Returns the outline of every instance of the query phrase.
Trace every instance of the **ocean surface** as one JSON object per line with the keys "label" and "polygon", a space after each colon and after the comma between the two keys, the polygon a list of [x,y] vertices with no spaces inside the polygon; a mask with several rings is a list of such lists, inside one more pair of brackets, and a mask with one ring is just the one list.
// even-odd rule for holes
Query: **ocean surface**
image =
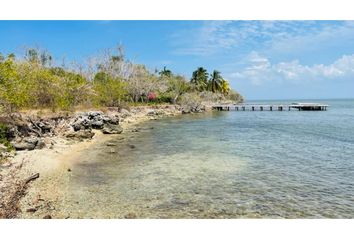
{"label": "ocean surface", "polygon": [[[107,146],[107,142],[96,146],[83,155],[80,163],[73,169],[70,186],[67,190],[65,204],[72,217],[93,218],[289,218],[354,218],[354,100],[311,100],[311,102],[322,102],[330,105],[327,111],[276,111],[216,112],[172,117],[148,122],[139,126],[140,132],[130,132],[109,141],[117,146]],[[297,100],[287,101],[256,101],[260,103],[290,103]]]}

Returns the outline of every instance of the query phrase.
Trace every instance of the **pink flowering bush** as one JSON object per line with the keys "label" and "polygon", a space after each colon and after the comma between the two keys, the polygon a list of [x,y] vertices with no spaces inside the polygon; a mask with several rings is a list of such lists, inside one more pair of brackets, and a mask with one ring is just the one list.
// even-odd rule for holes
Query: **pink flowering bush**
{"label": "pink flowering bush", "polygon": [[156,100],[157,96],[156,93],[152,92],[149,92],[148,96],[148,100],[151,101],[152,101]]}

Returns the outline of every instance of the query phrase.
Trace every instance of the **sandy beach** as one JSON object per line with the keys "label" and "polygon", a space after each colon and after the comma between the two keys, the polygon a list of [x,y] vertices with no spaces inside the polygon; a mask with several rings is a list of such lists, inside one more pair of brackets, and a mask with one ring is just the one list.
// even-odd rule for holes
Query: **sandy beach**
{"label": "sandy beach", "polygon": [[[92,130],[94,133],[93,139],[81,141],[76,141],[60,136],[50,137],[53,143],[51,147],[47,147],[30,151],[18,151],[14,157],[2,165],[0,187],[2,190],[2,202],[8,206],[2,206],[5,211],[5,218],[71,218],[65,212],[61,212],[57,207],[61,202],[65,200],[65,189],[70,185],[70,175],[72,170],[77,162],[78,156],[85,154],[86,150],[99,143],[103,143],[118,136],[115,134],[104,134],[99,130]],[[120,118],[120,125],[124,130],[121,136],[124,137],[124,133],[130,131],[134,131],[136,125],[146,121],[152,120],[163,117],[181,114],[180,108],[174,106],[163,106],[158,108],[159,114],[152,114],[152,110],[157,110],[147,107],[140,107],[132,108],[127,116]],[[25,182],[33,176],[37,177],[27,183]]]}

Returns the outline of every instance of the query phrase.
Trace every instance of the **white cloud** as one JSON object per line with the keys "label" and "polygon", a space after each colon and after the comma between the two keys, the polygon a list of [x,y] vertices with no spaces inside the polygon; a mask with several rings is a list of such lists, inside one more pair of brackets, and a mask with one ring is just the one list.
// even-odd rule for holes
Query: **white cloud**
{"label": "white cloud", "polygon": [[297,60],[287,62],[271,63],[269,59],[260,55],[253,51],[248,57],[246,67],[239,71],[229,74],[229,78],[232,80],[250,81],[254,85],[260,85],[271,82],[279,82],[277,83],[287,82],[295,84],[303,84],[309,81],[324,81],[334,79],[343,80],[350,80],[354,79],[354,55],[345,55],[328,65],[321,64],[307,65],[303,65]]}
{"label": "white cloud", "polygon": [[189,55],[204,56],[233,51],[235,53],[241,51],[245,48],[261,49],[267,52],[290,52],[297,51],[301,48],[317,47],[323,44],[330,43],[339,39],[350,40],[354,40],[354,23],[351,21],[292,21],[204,21],[200,27],[190,29],[176,32],[172,37],[172,41],[175,48],[174,53],[182,55]]}

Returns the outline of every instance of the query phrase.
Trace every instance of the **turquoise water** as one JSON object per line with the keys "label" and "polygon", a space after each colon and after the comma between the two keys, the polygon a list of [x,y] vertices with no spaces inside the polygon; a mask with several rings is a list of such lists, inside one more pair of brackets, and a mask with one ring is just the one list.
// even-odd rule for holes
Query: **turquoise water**
{"label": "turquoise water", "polygon": [[[67,195],[66,206],[73,217],[91,217],[114,218],[132,217],[141,218],[354,218],[354,100],[316,100],[330,105],[328,111],[219,112],[182,116],[152,121],[140,126],[140,131],[136,133],[129,133],[112,140],[117,145],[108,147],[105,143],[93,149],[83,157],[83,161],[73,170],[72,183]],[[260,101],[265,104],[271,101]]]}

